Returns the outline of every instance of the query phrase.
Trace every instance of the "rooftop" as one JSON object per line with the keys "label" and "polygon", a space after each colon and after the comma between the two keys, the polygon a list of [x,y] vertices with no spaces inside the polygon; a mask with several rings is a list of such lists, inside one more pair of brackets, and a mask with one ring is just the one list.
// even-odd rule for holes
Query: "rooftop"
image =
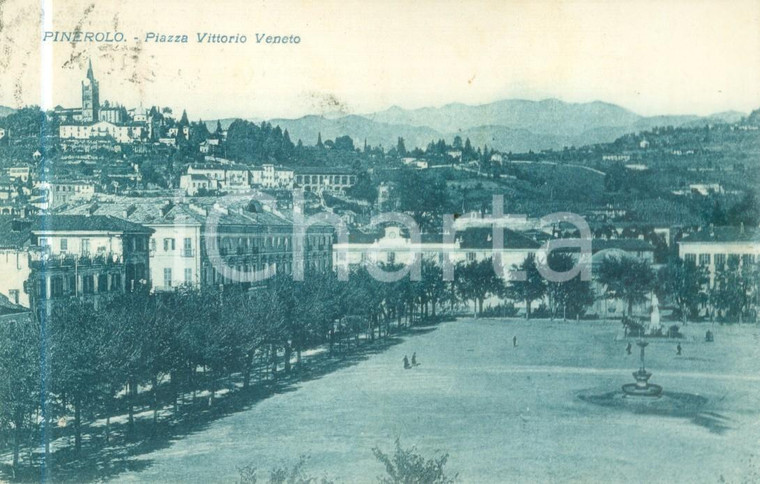
{"label": "rooftop", "polygon": [[652,244],[644,240],[640,239],[622,238],[624,239],[592,239],[592,252],[594,253],[611,249],[617,249],[629,252],[653,252],[655,248]]}
{"label": "rooftop", "polygon": [[[487,249],[493,247],[493,232],[492,228],[484,227],[476,227],[457,232],[457,237],[461,239],[460,247],[467,249]],[[504,229],[503,244],[503,249],[539,249],[541,244],[530,238],[520,233],[508,229]]]}
{"label": "rooftop", "polygon": [[741,242],[760,242],[760,231],[753,227],[718,226],[701,229],[700,231],[690,234],[683,238],[680,243],[685,243],[706,242],[710,243]]}
{"label": "rooftop", "polygon": [[342,175],[347,174],[351,174],[353,173],[352,169],[348,167],[320,166],[301,166],[297,167],[294,167],[293,170],[296,174],[338,174]]}

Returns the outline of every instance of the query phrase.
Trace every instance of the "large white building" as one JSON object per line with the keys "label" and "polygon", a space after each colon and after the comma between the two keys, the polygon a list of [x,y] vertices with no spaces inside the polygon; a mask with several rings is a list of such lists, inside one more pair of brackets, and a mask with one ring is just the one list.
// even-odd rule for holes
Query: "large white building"
{"label": "large white building", "polygon": [[721,227],[709,227],[684,237],[678,244],[679,248],[679,257],[688,263],[693,263],[707,268],[710,278],[710,285],[714,283],[716,273],[726,268],[747,266],[756,262],[760,256],[760,232],[754,228],[723,226]]}
{"label": "large white building", "polygon": [[295,171],[295,177],[294,182],[296,187],[302,188],[307,191],[318,192],[325,191],[342,192],[356,184],[357,178],[350,169],[339,167],[298,167]]}
{"label": "large white building", "polygon": [[421,234],[420,243],[413,242],[407,231],[395,226],[390,226],[385,228],[383,233],[374,233],[370,234],[359,232],[350,234],[348,244],[336,243],[333,247],[333,266],[338,267],[350,267],[368,263],[411,264],[418,253],[422,258],[442,265],[447,255],[452,264],[480,261],[491,258],[497,253],[501,256],[504,267],[509,268],[524,261],[528,254],[535,253],[542,247],[539,243],[517,232],[504,228],[504,242],[501,247],[494,247],[491,228],[469,228],[456,232],[454,237],[446,237],[442,234]]}
{"label": "large white building", "polygon": [[118,124],[107,121],[99,121],[93,124],[81,123],[60,124],[59,129],[59,137],[62,139],[90,139],[111,138],[119,143],[131,143],[143,139],[147,137],[147,126],[142,123],[128,123]]}
{"label": "large white building", "polygon": [[[209,180],[213,181],[217,188],[226,191],[247,191],[251,186],[250,168],[244,165],[230,164],[204,163],[190,165],[187,169],[187,175],[195,175],[205,177]],[[185,188],[192,188],[188,184]],[[195,179],[200,181],[200,178]]]}
{"label": "large white building", "polygon": [[[352,173],[350,169],[335,167],[300,167],[295,169],[267,164],[252,167],[236,164],[218,158],[206,157],[219,162],[195,164],[189,166],[185,176],[180,179],[181,187],[187,195],[194,195],[201,186],[204,177],[219,189],[225,191],[246,191],[252,188],[275,189],[285,189],[302,188],[307,191],[320,192],[325,191],[342,192],[356,183],[356,175]],[[195,178],[187,177],[189,175],[197,176]]]}
{"label": "large white building", "polygon": [[294,185],[294,170],[286,167],[280,167],[270,164],[265,164],[260,167],[251,168],[251,184],[258,187],[269,189],[291,189]]}
{"label": "large white building", "polygon": [[36,187],[40,192],[44,194],[48,203],[51,208],[74,202],[83,202],[92,199],[95,193],[95,185],[91,182],[80,180],[56,180],[54,181],[46,181],[38,183]]}

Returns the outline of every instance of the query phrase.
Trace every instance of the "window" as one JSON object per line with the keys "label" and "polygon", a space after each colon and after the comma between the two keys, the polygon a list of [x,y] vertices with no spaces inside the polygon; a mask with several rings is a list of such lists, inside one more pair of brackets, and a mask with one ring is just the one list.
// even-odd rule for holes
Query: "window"
{"label": "window", "polygon": [[46,247],[48,246],[48,242],[47,238],[41,237],[39,239],[39,246],[42,247]]}
{"label": "window", "polygon": [[176,250],[175,249],[175,239],[171,238],[165,238],[164,241],[164,252]]}
{"label": "window", "polygon": [[184,273],[184,282],[187,284],[192,284],[193,280],[192,279],[192,268],[185,268]]}
{"label": "window", "polygon": [[164,286],[167,287],[171,287],[172,285],[172,272],[171,268],[164,268]]}
{"label": "window", "polygon": [[745,268],[750,265],[754,263],[754,259],[755,259],[753,254],[743,254],[741,257],[742,264]]}
{"label": "window", "polygon": [[686,254],[685,253],[684,258],[685,263],[695,265],[696,263],[696,254]]}
{"label": "window", "polygon": [[153,252],[156,250],[156,240],[153,238],[151,238],[150,241],[150,251]]}
{"label": "window", "polygon": [[84,255],[88,255],[90,252],[90,240],[88,239],[82,239],[81,244],[81,254]]}
{"label": "window", "polygon": [[183,255],[186,257],[190,257],[193,255],[192,250],[192,239],[188,237],[187,237],[183,239]]}
{"label": "window", "polygon": [[727,263],[728,267],[734,269],[738,267],[740,259],[738,254],[729,254],[727,259]]}
{"label": "window", "polygon": [[11,289],[8,293],[9,299],[15,304],[19,304],[19,290],[15,289]]}
{"label": "window", "polygon": [[720,270],[724,268],[726,263],[726,254],[715,254],[714,257],[714,264],[716,268],[716,269]]}
{"label": "window", "polygon": [[710,264],[710,258],[711,260],[710,254],[699,254],[699,265],[701,266],[705,266]]}
{"label": "window", "polygon": [[64,294],[63,285],[63,278],[60,276],[54,276],[50,278],[51,290],[51,297],[59,297]]}
{"label": "window", "polygon": [[68,249],[68,242],[66,238],[62,238],[60,241],[60,251],[62,252],[66,252]]}
{"label": "window", "polygon": [[395,252],[389,252],[387,255],[387,262],[391,264],[395,263],[395,256],[396,256]]}
{"label": "window", "polygon": [[475,252],[467,252],[466,257],[467,262],[472,262],[476,260],[476,256]]}

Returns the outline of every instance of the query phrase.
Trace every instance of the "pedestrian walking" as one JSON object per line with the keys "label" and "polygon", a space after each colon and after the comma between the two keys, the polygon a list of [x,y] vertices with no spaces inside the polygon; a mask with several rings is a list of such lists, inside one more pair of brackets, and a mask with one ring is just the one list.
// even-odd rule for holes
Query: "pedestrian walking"
{"label": "pedestrian walking", "polygon": [[411,367],[418,366],[418,364],[416,360],[416,352],[414,352],[411,359]]}
{"label": "pedestrian walking", "polygon": [[682,348],[679,342],[677,345],[677,355],[681,355],[682,353]]}
{"label": "pedestrian walking", "polygon": [[407,355],[405,355],[403,359],[403,364],[405,369],[407,369],[411,368]]}
{"label": "pedestrian walking", "polygon": [[514,336],[513,337],[513,347],[516,347],[517,345],[517,339],[516,335]]}
{"label": "pedestrian walking", "polygon": [[632,353],[632,345],[629,341],[626,348],[626,353],[629,355],[633,354]]}

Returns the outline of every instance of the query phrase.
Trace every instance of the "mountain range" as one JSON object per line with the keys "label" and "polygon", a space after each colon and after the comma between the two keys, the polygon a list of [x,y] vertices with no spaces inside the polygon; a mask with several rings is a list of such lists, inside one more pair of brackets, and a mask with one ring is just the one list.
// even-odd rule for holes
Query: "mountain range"
{"label": "mountain range", "polygon": [[[735,123],[747,114],[735,111],[727,111],[704,117],[689,115],[642,116],[620,106],[598,101],[586,103],[570,103],[555,99],[536,101],[512,99],[479,105],[453,103],[438,107],[427,107],[416,109],[406,109],[396,106],[375,113],[309,115],[294,119],[271,119],[267,121],[287,130],[293,142],[300,139],[307,145],[314,145],[320,133],[324,141],[348,134],[359,147],[366,141],[369,145],[389,148],[396,145],[398,137],[404,138],[407,149],[418,147],[425,148],[429,142],[443,138],[450,143],[456,135],[470,139],[474,147],[484,146],[506,152],[525,152],[610,142],[627,133],[642,131],[658,126],[695,126],[718,122]],[[14,112],[12,108],[0,106],[0,118]],[[220,119],[224,128],[229,127],[234,118]],[[216,125],[216,120],[206,121],[212,131]],[[249,117],[249,121],[261,122]]]}
{"label": "mountain range", "polygon": [[[485,146],[507,152],[522,152],[610,142],[627,133],[647,130],[657,126],[697,126],[709,123],[738,121],[747,114],[735,111],[728,111],[708,116],[681,115],[667,116],[642,116],[620,106],[604,102],[570,103],[554,99],[539,101],[511,99],[473,106],[458,103],[415,109],[405,109],[395,106],[385,110],[361,115],[326,114],[321,116],[310,115],[295,119],[269,119],[270,123],[286,129],[294,142],[299,139],[309,146],[315,144],[320,133],[325,140],[345,135],[351,136],[359,147],[365,141],[372,146],[381,145],[388,148],[396,145],[398,137],[404,138],[406,148],[425,147],[430,141],[442,138],[450,142],[458,135],[464,139],[469,138],[473,146]],[[222,119],[222,126],[226,128],[234,119]],[[213,129],[217,123],[209,120],[209,128]]]}
{"label": "mountain range", "polygon": [[[642,116],[617,105],[598,101],[586,103],[570,103],[555,99],[547,99],[542,101],[516,100],[504,100],[482,105],[449,104],[441,107],[428,107],[410,110],[394,106],[386,110],[360,115],[309,115],[295,119],[272,119],[267,121],[288,131],[292,140],[300,139],[307,145],[314,144],[320,132],[323,140],[349,134],[359,146],[366,140],[369,145],[395,146],[398,137],[403,137],[407,148],[419,147],[424,148],[430,141],[442,138],[451,142],[456,135],[470,139],[473,146],[487,146],[506,152],[523,152],[609,142],[627,133],[647,130],[657,126],[699,125],[717,122],[735,122],[747,114],[734,111],[720,113],[705,117],[686,115]],[[224,128],[231,123],[232,119],[221,120]],[[209,126],[212,130],[217,121],[209,121]]]}

